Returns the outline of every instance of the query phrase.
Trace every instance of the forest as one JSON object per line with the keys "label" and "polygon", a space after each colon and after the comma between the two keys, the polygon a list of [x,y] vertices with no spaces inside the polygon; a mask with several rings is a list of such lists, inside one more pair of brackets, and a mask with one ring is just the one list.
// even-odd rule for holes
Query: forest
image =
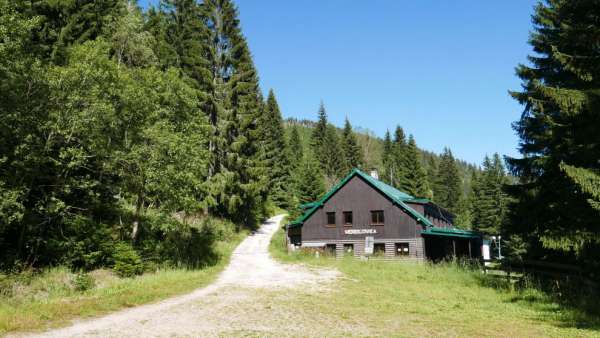
{"label": "forest", "polygon": [[534,53],[517,70],[523,89],[510,93],[523,107],[523,115],[513,126],[520,139],[520,158],[505,158],[492,151],[476,165],[456,159],[449,145],[440,155],[419,148],[414,137],[400,125],[379,137],[346,119],[344,127],[330,124],[325,103],[315,102],[315,121],[283,119],[273,88],[264,96],[250,48],[241,29],[238,10],[232,0],[164,0],[144,11],[133,0],[84,1],[0,0],[0,270],[11,272],[61,265],[86,271],[109,266],[122,275],[138,274],[151,267],[164,264],[194,268],[215,264],[214,242],[244,229],[254,229],[266,217],[281,209],[297,215],[297,205],[315,200],[353,168],[377,170],[382,180],[412,195],[429,198],[456,215],[455,225],[491,235],[501,234],[507,240],[506,255],[512,259],[538,259],[579,265],[595,279],[600,268],[600,136],[596,130],[600,124],[600,56],[596,42],[600,26],[600,7],[593,1],[548,0],[536,6],[530,43]]}

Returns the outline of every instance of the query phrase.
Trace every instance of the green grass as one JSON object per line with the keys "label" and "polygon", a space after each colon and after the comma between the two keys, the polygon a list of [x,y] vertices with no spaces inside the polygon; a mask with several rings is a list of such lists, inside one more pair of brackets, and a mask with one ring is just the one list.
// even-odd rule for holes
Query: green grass
{"label": "green grass", "polygon": [[[436,265],[425,263],[362,261],[351,258],[340,260],[328,258],[315,258],[312,254],[299,252],[288,254],[283,245],[283,231],[279,230],[271,243],[270,250],[273,257],[287,263],[297,263],[340,270],[344,276],[329,287],[327,292],[298,294],[290,303],[298,318],[328,318],[327,322],[333,324],[322,327],[324,335],[348,334],[382,336],[548,336],[565,337],[586,336],[600,336],[600,319],[587,316],[576,309],[563,307],[553,301],[544,293],[535,289],[516,290],[509,285],[487,277],[477,270],[471,270],[452,264]],[[345,328],[358,331],[348,332]]]}
{"label": "green grass", "polygon": [[217,251],[221,257],[218,264],[198,270],[174,269],[166,269],[132,278],[119,278],[107,270],[95,271],[91,273],[95,280],[95,287],[83,292],[76,291],[72,286],[73,275],[67,268],[52,268],[40,275],[32,276],[30,281],[24,285],[14,284],[12,296],[0,296],[0,335],[15,331],[38,330],[65,325],[72,319],[78,317],[92,317],[120,309],[139,305],[182,294],[212,282],[228,263],[232,252],[247,233],[240,233],[227,242],[217,242]]}

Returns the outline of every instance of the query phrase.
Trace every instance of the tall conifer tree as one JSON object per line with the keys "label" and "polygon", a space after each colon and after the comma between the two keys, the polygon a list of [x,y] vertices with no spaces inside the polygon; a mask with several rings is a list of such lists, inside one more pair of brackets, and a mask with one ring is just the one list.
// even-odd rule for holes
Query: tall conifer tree
{"label": "tall conifer tree", "polygon": [[318,114],[318,121],[313,131],[311,141],[311,146],[321,167],[323,172],[328,178],[329,183],[333,182],[344,175],[344,169],[346,166],[339,137],[336,128],[328,123],[326,111],[323,103],[321,102]]}
{"label": "tall conifer tree", "polygon": [[386,133],[384,137],[383,143],[382,164],[383,168],[382,175],[381,179],[388,184],[392,184],[393,179],[395,170],[393,151],[393,144],[391,138],[390,131],[386,129]]}
{"label": "tall conifer tree", "polygon": [[391,183],[391,185],[401,189],[406,189],[405,187],[409,184],[407,180],[407,156],[406,152],[407,144],[405,134],[402,128],[398,125],[395,130],[394,135],[393,146],[392,150],[393,158],[393,173]]}
{"label": "tall conifer tree", "polygon": [[458,213],[459,209],[459,203],[462,197],[461,181],[455,159],[450,150],[451,149],[445,148],[443,153],[442,153],[438,169],[438,175],[434,194],[436,202],[451,212]]}
{"label": "tall conifer tree", "polygon": [[[523,158],[508,158],[508,164],[513,174],[519,177],[519,183],[511,187],[510,192],[515,201],[511,206],[511,226],[507,231],[520,235],[534,247],[543,247],[568,253],[572,250],[579,253],[597,251],[600,245],[598,182],[600,170],[600,134],[597,129],[600,124],[600,52],[597,41],[600,28],[600,3],[595,1],[548,0],[537,5],[533,17],[534,29],[529,40],[536,55],[528,57],[530,65],[518,65],[517,74],[523,82],[522,91],[510,94],[524,106],[524,111],[519,121],[515,122],[514,127],[520,137],[520,151]],[[596,259],[596,269],[600,264]],[[533,255],[542,253],[529,252]]]}
{"label": "tall conifer tree", "polygon": [[410,134],[405,154],[406,158],[406,165],[405,169],[406,175],[406,185],[403,187],[405,192],[416,197],[425,197],[429,190],[427,179],[427,175],[421,164],[420,154],[415,141],[414,137]]}
{"label": "tall conifer tree", "polygon": [[259,121],[260,125],[262,144],[269,181],[269,190],[271,199],[279,206],[286,208],[290,193],[290,166],[288,154],[286,151],[286,143],[284,135],[284,131],[283,122],[278,104],[273,91],[271,88],[268,95],[263,116]]}
{"label": "tall conifer tree", "polygon": [[298,201],[302,204],[317,201],[325,192],[324,177],[319,164],[311,153],[306,153],[302,160],[297,175],[297,190],[296,192]]}
{"label": "tall conifer tree", "polygon": [[487,155],[483,162],[483,172],[481,176],[475,176],[476,181],[472,183],[472,218],[473,228],[490,235],[499,233],[504,222],[507,210],[507,197],[503,190],[508,181],[500,156],[496,153],[491,160]]}
{"label": "tall conifer tree", "polygon": [[362,150],[357,141],[356,136],[353,131],[350,122],[346,117],[342,138],[342,146],[345,158],[345,162],[346,166],[342,172],[348,173],[351,169],[356,168],[361,168],[364,162]]}
{"label": "tall conifer tree", "polygon": [[214,131],[209,144],[209,152],[213,155],[208,175],[213,194],[215,212],[231,217],[235,221],[253,226],[261,216],[266,195],[265,169],[260,147],[260,133],[257,122],[262,119],[262,101],[258,83],[258,77],[248,46],[239,26],[237,9],[230,0],[207,0],[202,3],[199,11],[206,30],[201,30],[206,46],[197,59],[199,82],[206,93],[204,106]]}
{"label": "tall conifer tree", "polygon": [[292,167],[292,171],[295,170],[302,159],[304,154],[303,148],[298,129],[297,125],[292,125],[289,137],[287,144],[287,148],[289,155],[290,163]]}

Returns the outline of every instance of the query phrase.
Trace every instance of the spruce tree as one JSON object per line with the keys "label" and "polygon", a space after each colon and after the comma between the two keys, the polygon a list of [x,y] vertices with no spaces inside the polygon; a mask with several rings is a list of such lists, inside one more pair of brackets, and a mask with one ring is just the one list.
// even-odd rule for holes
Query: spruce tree
{"label": "spruce tree", "polygon": [[68,50],[71,46],[81,44],[87,41],[92,41],[101,36],[105,36],[109,29],[125,12],[126,2],[122,0],[78,1],[16,0],[15,5],[20,12],[30,17],[39,17],[40,27],[31,34],[36,41],[31,50],[44,60],[48,60],[55,64],[63,65],[67,60]]}
{"label": "spruce tree", "polygon": [[351,125],[348,119],[346,118],[343,132],[342,137],[342,145],[343,151],[345,158],[345,167],[343,172],[348,173],[354,168],[362,168],[364,161],[361,147],[359,146]]}
{"label": "spruce tree", "polygon": [[332,183],[344,175],[344,168],[346,168],[345,159],[338,133],[336,128],[328,123],[326,111],[322,101],[318,113],[318,121],[312,133],[311,142],[311,146],[324,174],[328,177],[328,183]]}
{"label": "spruce tree", "polygon": [[434,194],[436,202],[449,211],[456,214],[459,210],[459,203],[462,197],[462,193],[461,182],[456,162],[449,148],[445,148],[443,153],[442,153],[439,165],[436,185]]}
{"label": "spruce tree", "polygon": [[324,195],[325,191],[325,186],[321,169],[319,164],[311,153],[306,153],[302,160],[297,174],[296,191],[296,196],[300,204],[308,203],[316,201]]}
{"label": "spruce tree", "polygon": [[[600,102],[598,93],[600,89],[600,53],[597,42],[597,33],[600,29],[600,4],[596,1],[548,0],[537,5],[533,17],[534,29],[529,40],[535,54],[529,57],[529,65],[518,65],[517,74],[523,83],[521,92],[510,92],[514,98],[524,106],[524,112],[514,126],[521,140],[519,149],[522,158],[509,158],[507,162],[512,173],[520,178],[518,184],[509,188],[510,195],[516,200],[511,205],[510,227],[506,229],[509,233],[522,236],[531,246],[561,251],[570,256],[573,249],[576,253],[597,251],[600,246],[600,236],[597,185],[600,166],[600,134],[597,129],[600,124]],[[543,252],[530,252],[531,255],[543,255]],[[579,259],[586,261],[586,255],[579,255]]]}
{"label": "spruce tree", "polygon": [[472,203],[472,210],[473,216],[472,220],[474,228],[489,235],[498,234],[505,219],[507,208],[507,198],[503,190],[505,186],[508,182],[502,161],[498,154],[494,154],[493,160],[486,156],[483,162],[483,172],[481,176],[476,177],[477,181],[473,183],[472,194],[473,194]]}
{"label": "spruce tree", "polygon": [[389,130],[387,130],[383,140],[383,144],[382,163],[383,169],[381,179],[388,184],[392,184],[394,176],[395,169],[393,151],[393,144],[391,138]]}
{"label": "spruce tree", "polygon": [[331,182],[335,181],[348,173],[343,169],[347,167],[340,138],[338,134],[337,128],[330,124],[327,127],[326,137],[320,152],[322,155],[324,161],[323,166],[325,174],[328,176]]}
{"label": "spruce tree", "polygon": [[323,102],[321,101],[318,112],[318,120],[312,132],[311,141],[310,143],[313,150],[319,163],[321,163],[321,167],[325,163],[326,159],[325,160],[326,155],[321,152],[324,146],[327,135],[328,127],[327,114]]}
{"label": "spruce tree", "polygon": [[406,183],[403,187],[405,192],[416,197],[425,197],[429,190],[427,179],[427,175],[421,164],[420,154],[413,136],[410,134],[408,143],[405,150],[406,162],[405,172],[406,174]]}
{"label": "spruce tree", "polygon": [[217,213],[229,217],[237,223],[254,226],[262,215],[267,189],[264,161],[264,156],[260,147],[260,131],[257,123],[262,120],[263,106],[258,83],[258,76],[246,41],[241,31],[236,6],[229,0],[207,0],[202,3],[199,11],[207,30],[202,30],[200,35],[206,43],[204,58],[194,55],[194,61],[189,63],[200,67],[191,69],[194,73],[197,68],[199,81],[202,85],[201,89],[207,93],[203,105],[213,129],[213,134],[209,144],[209,152],[213,155],[208,175],[209,183],[213,188],[214,208]]}
{"label": "spruce tree", "polygon": [[437,182],[438,168],[438,164],[436,158],[433,154],[430,154],[426,163],[428,168],[426,170],[427,174],[427,178],[429,190],[427,197],[434,201],[436,200],[435,194]]}
{"label": "spruce tree", "polygon": [[292,168],[291,171],[294,172],[297,168],[302,160],[304,153],[303,148],[298,129],[298,128],[295,124],[291,126],[288,140],[286,149],[288,153],[289,162]]}
{"label": "spruce tree", "polygon": [[288,207],[288,203],[290,192],[290,167],[289,158],[286,150],[286,143],[284,135],[283,122],[277,101],[272,88],[268,95],[263,118],[259,120],[260,124],[263,153],[269,181],[268,185],[271,200],[278,206],[283,207]]}
{"label": "spruce tree", "polygon": [[400,189],[406,189],[405,187],[409,185],[407,178],[407,156],[406,152],[407,144],[405,135],[403,129],[398,125],[395,130],[392,151],[393,156],[392,161],[394,170],[390,184]]}

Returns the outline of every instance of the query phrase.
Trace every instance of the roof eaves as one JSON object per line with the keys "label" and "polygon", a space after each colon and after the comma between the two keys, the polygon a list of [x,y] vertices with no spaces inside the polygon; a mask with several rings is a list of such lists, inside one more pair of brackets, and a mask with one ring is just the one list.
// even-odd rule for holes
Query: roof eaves
{"label": "roof eaves", "polygon": [[303,205],[311,205],[313,207],[296,220],[289,224],[294,226],[301,225],[320,207],[334,194],[354,176],[358,175],[364,179],[377,190],[389,198],[408,213],[419,222],[428,227],[432,227],[434,225],[428,219],[403,202],[405,202],[416,200],[413,196],[409,195],[370,176],[356,168],[354,168],[344,179],[337,184],[324,196],[318,201],[305,204]]}
{"label": "roof eaves", "polygon": [[479,232],[467,230],[452,228],[430,227],[422,232],[422,234],[427,235],[435,235],[452,237],[469,238],[481,238],[481,234]]}

